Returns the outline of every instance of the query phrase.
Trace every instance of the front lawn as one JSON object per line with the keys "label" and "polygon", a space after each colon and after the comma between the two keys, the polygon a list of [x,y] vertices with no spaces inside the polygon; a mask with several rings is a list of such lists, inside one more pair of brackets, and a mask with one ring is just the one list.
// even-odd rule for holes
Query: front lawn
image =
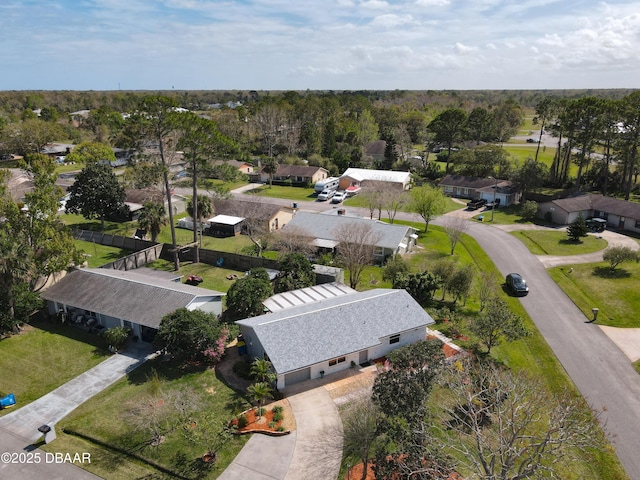
{"label": "front lawn", "polygon": [[599,308],[597,323],[615,327],[640,328],[640,292],[637,285],[640,280],[640,264],[633,263],[624,263],[617,267],[615,271],[611,273],[608,262],[572,265],[573,270],[569,271],[568,267],[557,267],[549,269],[549,274],[585,315],[589,320],[593,317],[592,308]]}
{"label": "front lawn", "polygon": [[606,240],[593,235],[589,235],[583,238],[578,242],[569,239],[565,231],[529,230],[512,231],[510,233],[524,243],[531,253],[535,255],[551,255],[566,256],[591,253],[605,249],[608,244]]}
{"label": "front lawn", "polygon": [[[102,338],[78,328],[47,320],[38,320],[27,326],[22,333],[0,340],[0,394],[15,393],[17,402],[16,408],[26,405],[63,384],[96,365],[105,359],[107,354]],[[12,409],[0,410],[0,416],[13,410]]]}
{"label": "front lawn", "polygon": [[249,196],[261,196],[273,198],[280,198],[295,201],[315,201],[316,197],[315,192],[313,187],[306,188],[302,187],[284,186],[274,185],[270,188],[268,184],[260,186],[245,194]]}
{"label": "front lawn", "polygon": [[[153,465],[158,465],[167,470],[167,477],[177,476],[193,479],[215,479],[231,463],[249,437],[237,435],[225,440],[214,463],[206,464],[200,459],[207,449],[199,437],[205,424],[205,415],[210,416],[215,425],[223,426],[236,415],[249,407],[247,400],[218,379],[214,370],[196,365],[182,365],[157,358],[147,362],[113,385],[80,406],[58,424],[58,440],[45,446],[45,450],[62,452],[81,451],[90,453],[92,462],[81,466],[97,475],[114,480],[124,480],[148,478],[165,478]],[[158,422],[162,435],[162,443],[155,447],[150,444],[152,435],[149,429],[141,426],[140,419],[148,419],[149,423]],[[185,410],[185,416],[177,412],[182,406]],[[154,413],[161,410],[163,415],[154,417]]]}

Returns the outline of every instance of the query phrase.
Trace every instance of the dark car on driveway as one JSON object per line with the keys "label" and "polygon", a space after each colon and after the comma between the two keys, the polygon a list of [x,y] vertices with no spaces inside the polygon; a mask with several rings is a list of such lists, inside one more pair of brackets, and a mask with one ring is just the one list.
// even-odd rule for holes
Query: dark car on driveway
{"label": "dark car on driveway", "polygon": [[467,206],[467,209],[472,210],[476,210],[486,205],[488,200],[484,199],[476,199],[478,200],[473,200],[468,202],[466,206]]}
{"label": "dark car on driveway", "polygon": [[505,282],[508,288],[514,295],[519,296],[523,296],[528,295],[529,289],[525,281],[520,274],[516,273],[511,273],[506,276]]}
{"label": "dark car on driveway", "polygon": [[603,232],[606,228],[607,224],[607,220],[600,218],[595,218],[595,217],[589,219],[585,222],[592,232]]}

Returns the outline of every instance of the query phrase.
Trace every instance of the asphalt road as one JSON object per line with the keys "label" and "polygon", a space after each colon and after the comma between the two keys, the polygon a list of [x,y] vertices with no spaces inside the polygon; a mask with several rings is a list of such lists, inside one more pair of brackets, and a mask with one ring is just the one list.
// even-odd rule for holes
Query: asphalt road
{"label": "asphalt road", "polygon": [[[603,427],[630,478],[634,480],[640,480],[640,456],[638,450],[640,443],[640,376],[632,367],[629,360],[622,352],[601,330],[598,326],[591,323],[555,283],[549,276],[542,264],[518,239],[499,229],[479,223],[471,223],[469,234],[475,238],[503,275],[512,272],[519,272],[525,277],[530,287],[529,296],[521,298],[521,302],[569,376],[592,408],[602,412]],[[433,224],[441,224],[443,219],[439,219]]]}

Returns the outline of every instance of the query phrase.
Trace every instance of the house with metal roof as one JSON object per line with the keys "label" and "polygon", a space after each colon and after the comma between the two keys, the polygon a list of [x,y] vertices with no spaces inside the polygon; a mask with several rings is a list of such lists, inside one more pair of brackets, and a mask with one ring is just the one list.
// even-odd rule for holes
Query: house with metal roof
{"label": "house with metal roof", "polygon": [[295,227],[309,236],[312,244],[319,248],[327,250],[339,249],[338,233],[344,225],[355,227],[363,224],[371,227],[372,237],[376,242],[371,246],[374,260],[381,261],[391,255],[409,252],[415,244],[418,237],[415,229],[409,226],[396,224],[388,224],[380,221],[346,215],[344,209],[338,209],[336,215],[329,215],[320,213],[298,212],[284,228]]}
{"label": "house with metal roof", "polygon": [[583,193],[575,196],[539,203],[537,215],[542,218],[550,218],[553,223],[564,225],[572,223],[581,215],[586,219],[592,217],[601,218],[607,221],[607,226],[640,233],[640,203],[595,194]]}
{"label": "house with metal roof", "polygon": [[242,331],[248,354],[253,358],[267,358],[272,364],[277,376],[277,388],[281,390],[287,386],[304,380],[322,377],[385,356],[395,349],[426,339],[427,327],[436,322],[405,290],[375,289],[367,291],[335,296],[282,309],[272,313],[237,321]]}
{"label": "house with metal roof", "polygon": [[44,290],[41,295],[47,302],[47,307],[49,315],[60,315],[74,323],[86,325],[98,330],[118,326],[130,328],[133,334],[145,341],[150,341],[159,327],[162,318],[180,308],[197,309],[219,315],[222,311],[222,298],[225,293],[176,282],[173,274],[170,278],[163,276],[163,272],[146,269],[142,271],[132,270],[128,271],[103,268],[84,268],[71,271],[56,283]]}
{"label": "house with metal roof", "polygon": [[348,168],[340,178],[340,189],[345,190],[351,186],[357,186],[364,187],[368,184],[372,184],[380,183],[389,184],[401,190],[408,190],[411,185],[411,176],[410,172],[401,171],[379,170],[352,168]]}

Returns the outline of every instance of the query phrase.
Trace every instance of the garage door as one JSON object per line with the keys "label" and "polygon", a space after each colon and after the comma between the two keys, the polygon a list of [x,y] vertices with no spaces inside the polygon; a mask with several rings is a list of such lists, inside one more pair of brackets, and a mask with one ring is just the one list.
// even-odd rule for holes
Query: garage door
{"label": "garage door", "polygon": [[308,367],[303,369],[286,374],[285,375],[285,387],[295,383],[310,379],[310,367]]}

